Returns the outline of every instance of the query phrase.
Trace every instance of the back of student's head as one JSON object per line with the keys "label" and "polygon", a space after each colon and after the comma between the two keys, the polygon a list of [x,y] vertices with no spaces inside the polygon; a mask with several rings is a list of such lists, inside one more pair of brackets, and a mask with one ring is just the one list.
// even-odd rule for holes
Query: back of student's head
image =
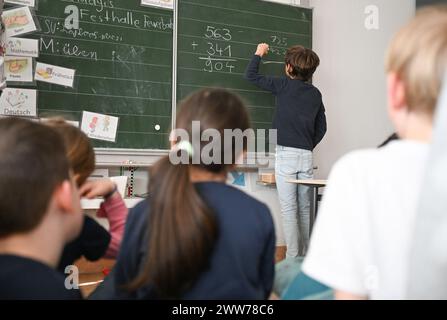
{"label": "back of student's head", "polygon": [[291,69],[289,72],[290,76],[295,78],[306,82],[310,80],[320,64],[320,60],[317,54],[313,50],[298,45],[292,47],[288,49],[285,57],[285,61],[286,65],[290,65]]}
{"label": "back of student's head", "polygon": [[[146,263],[140,276],[130,285],[130,289],[136,289],[149,283],[153,284],[161,298],[178,298],[194,283],[207,266],[213,247],[218,235],[218,226],[213,212],[198,193],[190,178],[190,169],[194,168],[212,174],[221,174],[224,178],[227,172],[236,162],[240,155],[233,139],[227,147],[224,146],[224,129],[234,130],[239,129],[243,131],[250,128],[250,122],[247,109],[241,99],[226,90],[216,89],[205,89],[192,94],[181,103],[177,117],[177,124],[175,128],[184,130],[191,138],[193,133],[193,121],[200,121],[199,132],[200,136],[208,129],[213,129],[220,134],[222,138],[219,151],[214,160],[210,161],[199,157],[200,163],[193,164],[191,159],[195,153],[201,155],[203,150],[210,145],[202,142],[198,144],[192,143],[191,139],[180,141],[171,151],[171,155],[187,151],[189,160],[187,163],[173,164],[169,156],[164,157],[151,169],[149,188],[150,202],[149,243]],[[232,152],[231,161],[225,162],[224,152]],[[245,151],[247,146],[245,143],[240,152]],[[185,148],[179,148],[179,144],[184,144]]]}
{"label": "back of student's head", "polygon": [[84,183],[95,169],[95,155],[94,150],[89,138],[81,130],[65,121],[62,119],[54,118],[45,121],[45,124],[51,127],[59,133],[65,143],[66,153],[71,168],[76,178],[76,182],[78,186],[84,185]]}
{"label": "back of student's head", "polygon": [[447,5],[440,5],[427,7],[418,11],[417,15],[405,26],[400,30],[393,40],[390,47],[387,55],[386,68],[388,73],[395,73],[403,81],[405,88],[406,102],[409,110],[426,114],[433,115],[441,89],[442,80],[447,69]]}
{"label": "back of student's head", "polygon": [[46,213],[56,188],[69,178],[69,165],[65,155],[64,143],[59,135],[49,127],[27,120],[15,118],[0,119],[0,238],[9,236],[14,234],[30,232],[40,224]]}

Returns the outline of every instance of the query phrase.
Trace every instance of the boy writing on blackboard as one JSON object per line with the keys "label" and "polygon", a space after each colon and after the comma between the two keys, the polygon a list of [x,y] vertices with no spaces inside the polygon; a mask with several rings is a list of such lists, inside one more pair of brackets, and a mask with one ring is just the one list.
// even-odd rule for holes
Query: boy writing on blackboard
{"label": "boy writing on blackboard", "polygon": [[311,50],[300,46],[294,46],[288,49],[285,58],[285,76],[281,77],[264,76],[259,74],[259,67],[262,57],[269,52],[269,44],[260,43],[246,71],[246,79],[257,86],[274,94],[277,102],[272,128],[277,130],[278,139],[277,143],[275,173],[281,209],[284,233],[287,249],[286,257],[293,257],[305,255],[309,241],[310,203],[310,188],[286,182],[292,179],[313,179],[313,157],[312,152],[323,138],[327,130],[325,112],[320,91],[309,82],[320,63],[318,55]]}

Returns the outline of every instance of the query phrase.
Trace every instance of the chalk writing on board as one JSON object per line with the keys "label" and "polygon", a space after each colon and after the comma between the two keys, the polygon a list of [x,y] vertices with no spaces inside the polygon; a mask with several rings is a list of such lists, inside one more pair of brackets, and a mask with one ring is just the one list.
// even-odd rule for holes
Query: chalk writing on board
{"label": "chalk writing on board", "polygon": [[[206,56],[200,56],[198,59],[204,62],[204,66],[203,70],[207,72],[221,72],[232,73],[235,68],[234,64],[237,60],[232,57],[232,48],[230,42],[232,38],[231,30],[227,28],[217,28],[213,26],[207,26],[204,35],[209,41],[206,42]],[[194,52],[198,46],[196,42],[191,43]]]}
{"label": "chalk writing on board", "polygon": [[231,51],[231,45],[226,45],[228,46],[223,47],[218,43],[208,42],[207,44],[209,47],[207,51],[208,54],[212,56],[218,55],[223,56],[227,55],[226,56],[230,57],[232,56]]}
{"label": "chalk writing on board", "polygon": [[116,7],[114,1],[112,0],[91,1],[82,0],[63,0],[66,2],[77,4],[87,5],[90,6],[95,7],[96,11],[99,12],[105,11],[103,10],[107,8],[112,8],[112,9]]}
{"label": "chalk writing on board", "polygon": [[81,9],[79,12],[79,17],[81,22],[86,22],[96,24],[106,24],[111,25],[132,27],[138,29],[143,29],[165,31],[173,30],[173,22],[172,18],[166,19],[161,16],[152,16],[131,11],[119,11],[111,9],[105,9],[101,12],[97,12],[97,10]]}
{"label": "chalk writing on board", "polygon": [[270,35],[271,44],[270,49],[270,53],[281,56],[285,56],[287,52],[288,44],[288,39],[284,37],[277,35],[272,35],[271,37]]}
{"label": "chalk writing on board", "polygon": [[52,35],[69,36],[73,38],[81,39],[94,40],[99,40],[113,42],[123,42],[124,38],[122,34],[118,33],[107,32],[93,31],[87,28],[81,27],[78,29],[73,29],[69,30],[64,28],[63,24],[55,20],[49,19],[45,19],[43,26],[43,33],[48,35]]}
{"label": "chalk writing on board", "polygon": [[206,32],[205,33],[205,37],[208,38],[218,40],[231,41],[232,39],[231,31],[229,29],[225,28],[217,28],[213,26],[207,26]]}
{"label": "chalk writing on board", "polygon": [[288,43],[287,38],[278,36],[277,35],[273,35],[270,37],[273,44],[276,45],[283,47],[287,47],[288,45]]}
{"label": "chalk writing on board", "polygon": [[198,58],[201,60],[205,60],[205,66],[204,71],[210,72],[219,71],[226,71],[230,73],[232,72],[235,67],[235,66],[230,63],[237,61],[234,59],[217,58],[213,58],[209,56],[210,57],[202,57]]}
{"label": "chalk writing on board", "polygon": [[48,54],[59,54],[72,57],[78,57],[85,58],[97,61],[98,59],[98,55],[96,51],[87,50],[83,49],[81,45],[76,45],[72,43],[68,42],[59,42],[52,38],[46,38],[41,37],[40,42],[40,50],[43,54],[47,53]]}

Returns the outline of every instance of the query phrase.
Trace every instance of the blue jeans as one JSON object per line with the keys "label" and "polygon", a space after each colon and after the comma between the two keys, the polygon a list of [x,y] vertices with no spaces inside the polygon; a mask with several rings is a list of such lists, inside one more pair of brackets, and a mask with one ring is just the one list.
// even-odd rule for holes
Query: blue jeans
{"label": "blue jeans", "polygon": [[276,151],[276,156],[275,173],[280,205],[281,209],[283,229],[287,249],[286,256],[289,258],[305,255],[309,244],[310,210],[311,191],[309,187],[301,186],[286,181],[291,180],[302,179],[304,180],[313,179],[313,156],[311,151],[289,147],[277,146]]}

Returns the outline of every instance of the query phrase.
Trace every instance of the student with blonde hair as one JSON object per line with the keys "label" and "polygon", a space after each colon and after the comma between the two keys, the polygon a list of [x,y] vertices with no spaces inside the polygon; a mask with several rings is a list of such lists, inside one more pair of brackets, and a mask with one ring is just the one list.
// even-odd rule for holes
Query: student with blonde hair
{"label": "student with blonde hair", "polygon": [[383,148],[359,151],[347,155],[334,166],[312,237],[309,254],[304,263],[303,268],[305,274],[334,289],[336,298],[343,299],[404,299],[407,287],[410,253],[420,192],[426,167],[432,133],[433,117],[444,75],[447,70],[447,6],[432,6],[421,10],[396,36],[392,42],[386,60],[386,69],[388,76],[388,112],[401,140],[392,142]]}

